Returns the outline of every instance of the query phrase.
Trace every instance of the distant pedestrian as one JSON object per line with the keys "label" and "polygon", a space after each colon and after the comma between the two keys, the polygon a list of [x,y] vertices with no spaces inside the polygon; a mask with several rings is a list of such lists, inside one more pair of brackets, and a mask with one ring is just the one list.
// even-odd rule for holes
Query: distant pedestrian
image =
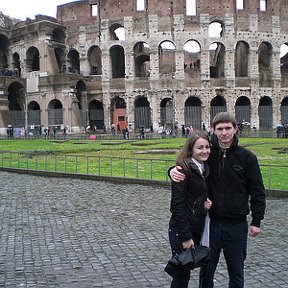
{"label": "distant pedestrian", "polygon": [[144,139],[145,137],[145,132],[144,127],[143,125],[140,129],[140,139]]}
{"label": "distant pedestrian", "polygon": [[87,135],[90,136],[90,125],[87,125],[86,129],[85,130]]}

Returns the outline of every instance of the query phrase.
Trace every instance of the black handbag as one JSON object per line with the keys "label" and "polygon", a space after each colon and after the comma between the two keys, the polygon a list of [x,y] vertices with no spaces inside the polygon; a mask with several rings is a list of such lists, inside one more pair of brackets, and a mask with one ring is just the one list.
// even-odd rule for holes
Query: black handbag
{"label": "black handbag", "polygon": [[184,250],[179,254],[175,254],[168,262],[164,269],[164,271],[172,277],[174,278],[176,277],[180,277],[183,273],[185,274],[188,270],[192,270],[198,267],[202,267],[204,265],[209,261],[210,257],[210,248],[204,246],[196,245],[195,248],[191,248]]}

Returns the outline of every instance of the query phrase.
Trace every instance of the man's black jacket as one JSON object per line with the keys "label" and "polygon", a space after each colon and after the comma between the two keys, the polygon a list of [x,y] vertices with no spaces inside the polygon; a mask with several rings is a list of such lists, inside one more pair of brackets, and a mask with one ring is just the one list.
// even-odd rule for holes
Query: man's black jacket
{"label": "man's black jacket", "polygon": [[210,169],[210,174],[207,180],[209,187],[209,197],[212,201],[212,208],[208,211],[212,221],[222,223],[220,222],[235,223],[245,221],[246,217],[249,213],[249,208],[251,208],[252,218],[252,225],[260,228],[260,222],[264,217],[266,204],[265,189],[262,180],[257,158],[252,152],[238,145],[238,139],[235,135],[232,145],[227,149],[223,149],[219,146],[217,136],[212,134],[211,138],[212,144],[211,153],[208,162]]}

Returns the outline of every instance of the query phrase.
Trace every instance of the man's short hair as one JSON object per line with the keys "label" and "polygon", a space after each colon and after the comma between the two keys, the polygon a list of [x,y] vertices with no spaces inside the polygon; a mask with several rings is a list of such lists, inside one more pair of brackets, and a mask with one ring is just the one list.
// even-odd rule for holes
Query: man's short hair
{"label": "man's short hair", "polygon": [[237,124],[235,117],[230,114],[227,112],[218,112],[213,119],[212,124],[213,129],[215,129],[216,125],[220,123],[232,123],[233,127],[236,128]]}

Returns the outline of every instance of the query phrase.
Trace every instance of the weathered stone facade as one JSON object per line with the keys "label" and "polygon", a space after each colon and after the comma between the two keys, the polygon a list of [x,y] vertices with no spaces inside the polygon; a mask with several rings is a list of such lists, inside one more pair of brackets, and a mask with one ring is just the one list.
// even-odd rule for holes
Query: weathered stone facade
{"label": "weathered stone facade", "polygon": [[67,126],[70,132],[80,132],[87,125],[101,129],[113,124],[137,130],[142,126],[149,128],[191,126],[197,128],[208,127],[214,115],[220,111],[228,111],[234,114],[240,123],[244,120],[259,129],[265,130],[275,128],[276,124],[288,122],[288,56],[279,54],[288,42],[288,1],[243,0],[244,7],[238,7],[238,1],[218,0],[192,0],[195,9],[189,12],[184,0],[131,1],[113,0],[85,0],[57,6],[57,19],[36,14],[35,20],[16,21],[2,15],[0,23],[0,66],[11,72],[0,77],[0,120],[1,134],[5,134],[7,126],[34,128],[40,126]]}

